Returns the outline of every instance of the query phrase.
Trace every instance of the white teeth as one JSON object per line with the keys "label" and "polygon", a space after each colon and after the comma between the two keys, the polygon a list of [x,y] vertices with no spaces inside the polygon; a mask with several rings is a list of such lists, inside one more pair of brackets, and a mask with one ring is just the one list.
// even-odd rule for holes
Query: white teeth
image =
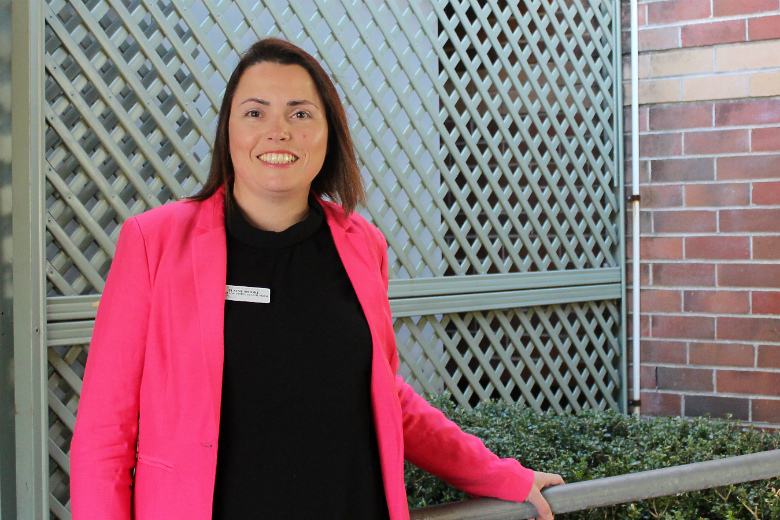
{"label": "white teeth", "polygon": [[298,157],[294,155],[286,153],[263,153],[258,158],[262,161],[274,164],[288,164],[297,161]]}

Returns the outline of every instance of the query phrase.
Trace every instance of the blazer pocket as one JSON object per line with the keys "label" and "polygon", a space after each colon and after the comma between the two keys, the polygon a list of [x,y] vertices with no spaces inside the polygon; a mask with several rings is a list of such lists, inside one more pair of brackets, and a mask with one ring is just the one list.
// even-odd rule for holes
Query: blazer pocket
{"label": "blazer pocket", "polygon": [[149,466],[164,470],[169,472],[173,472],[173,465],[159,458],[146,456],[139,453],[137,458],[137,462],[145,464]]}

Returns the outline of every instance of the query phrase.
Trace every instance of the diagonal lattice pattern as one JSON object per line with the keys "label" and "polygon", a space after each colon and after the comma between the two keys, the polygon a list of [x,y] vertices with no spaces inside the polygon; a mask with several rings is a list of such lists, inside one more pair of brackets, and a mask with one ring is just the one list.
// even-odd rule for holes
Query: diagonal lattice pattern
{"label": "diagonal lattice pattern", "polygon": [[70,472],[68,454],[75,424],[75,419],[87,355],[85,345],[53,347],[48,349],[48,392],[49,414],[48,430],[49,436],[49,485],[51,518],[70,518],[69,507],[70,496],[69,487],[69,476]]}
{"label": "diagonal lattice pattern", "polygon": [[[302,46],[324,64],[336,82],[348,112],[370,202],[364,213],[388,238],[391,278],[406,279],[593,269],[618,266],[617,88],[618,57],[614,37],[617,7],[613,1],[577,0],[357,2],[344,0],[267,1],[232,0],[46,0],[45,5],[45,57],[47,296],[56,301],[102,292],[120,226],[127,217],[195,192],[207,175],[211,142],[222,92],[240,53],[259,37],[280,36]],[[619,300],[395,318],[403,374],[421,391],[448,392],[467,407],[483,399],[500,398],[558,412],[617,407],[619,344]],[[69,518],[67,456],[87,353],[84,344],[49,346],[49,481],[52,518]],[[82,324],[93,316],[57,319],[59,325]]]}
{"label": "diagonal lattice pattern", "polygon": [[399,278],[611,267],[617,265],[617,210],[614,147],[614,46],[611,40],[612,11],[606,3],[528,1],[518,6],[492,1],[474,7],[465,2],[421,4],[315,2],[304,4],[194,1],[52,1],[46,8],[46,127],[49,295],[71,295],[101,292],[120,223],[130,215],[195,192],[207,173],[209,146],[222,90],[240,51],[260,35],[276,34],[297,42],[315,54],[332,72],[348,107],[371,202],[366,213],[386,235],[390,248],[392,275]]}
{"label": "diagonal lattice pattern", "polygon": [[[397,319],[394,324],[402,363],[402,372],[419,393],[439,394],[446,389],[462,406],[472,406],[483,400],[496,399],[522,403],[539,411],[574,412],[584,408],[609,409],[617,408],[615,393],[621,382],[615,363],[621,353],[617,338],[620,311],[614,301],[584,303],[483,312],[462,313]],[[426,355],[422,356],[414,349],[422,349]]]}

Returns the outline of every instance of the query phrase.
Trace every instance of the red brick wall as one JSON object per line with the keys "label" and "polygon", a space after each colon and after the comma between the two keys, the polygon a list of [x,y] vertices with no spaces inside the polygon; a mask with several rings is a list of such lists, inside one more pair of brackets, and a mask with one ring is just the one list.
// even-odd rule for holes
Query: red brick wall
{"label": "red brick wall", "polygon": [[[643,413],[693,416],[730,414],[736,420],[780,427],[780,175],[780,0],[639,0],[640,193],[641,197],[641,379]],[[629,4],[624,2],[624,80],[629,80]],[[626,146],[630,145],[631,118],[626,106]],[[631,157],[626,161],[626,176],[631,183]],[[630,85],[626,83],[626,104],[630,102]]]}

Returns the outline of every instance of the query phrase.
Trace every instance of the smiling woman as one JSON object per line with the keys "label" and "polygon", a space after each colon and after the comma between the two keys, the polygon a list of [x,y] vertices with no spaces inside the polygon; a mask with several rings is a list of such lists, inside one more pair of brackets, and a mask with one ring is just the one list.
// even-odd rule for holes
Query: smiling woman
{"label": "smiling woman", "polygon": [[249,67],[242,76],[237,86],[232,103],[229,124],[230,150],[235,176],[233,194],[244,215],[255,227],[271,231],[281,231],[302,220],[308,211],[308,197],[313,180],[320,172],[326,155],[328,138],[328,126],[323,103],[308,72],[301,66],[264,62]]}
{"label": "smiling woman", "polygon": [[71,506],[74,520],[190,520],[254,518],[409,520],[403,470],[404,458],[473,495],[532,502],[545,520],[553,517],[540,489],[563,482],[559,476],[531,471],[512,459],[499,459],[477,438],[464,433],[410,388],[397,373],[399,364],[388,298],[387,244],[379,231],[352,210],[365,197],[344,110],[332,81],[311,55],[287,42],[271,38],[254,44],[240,61],[228,83],[219,116],[209,178],[200,193],[187,200],[169,204],[125,221],[96,319],[71,448]]}

